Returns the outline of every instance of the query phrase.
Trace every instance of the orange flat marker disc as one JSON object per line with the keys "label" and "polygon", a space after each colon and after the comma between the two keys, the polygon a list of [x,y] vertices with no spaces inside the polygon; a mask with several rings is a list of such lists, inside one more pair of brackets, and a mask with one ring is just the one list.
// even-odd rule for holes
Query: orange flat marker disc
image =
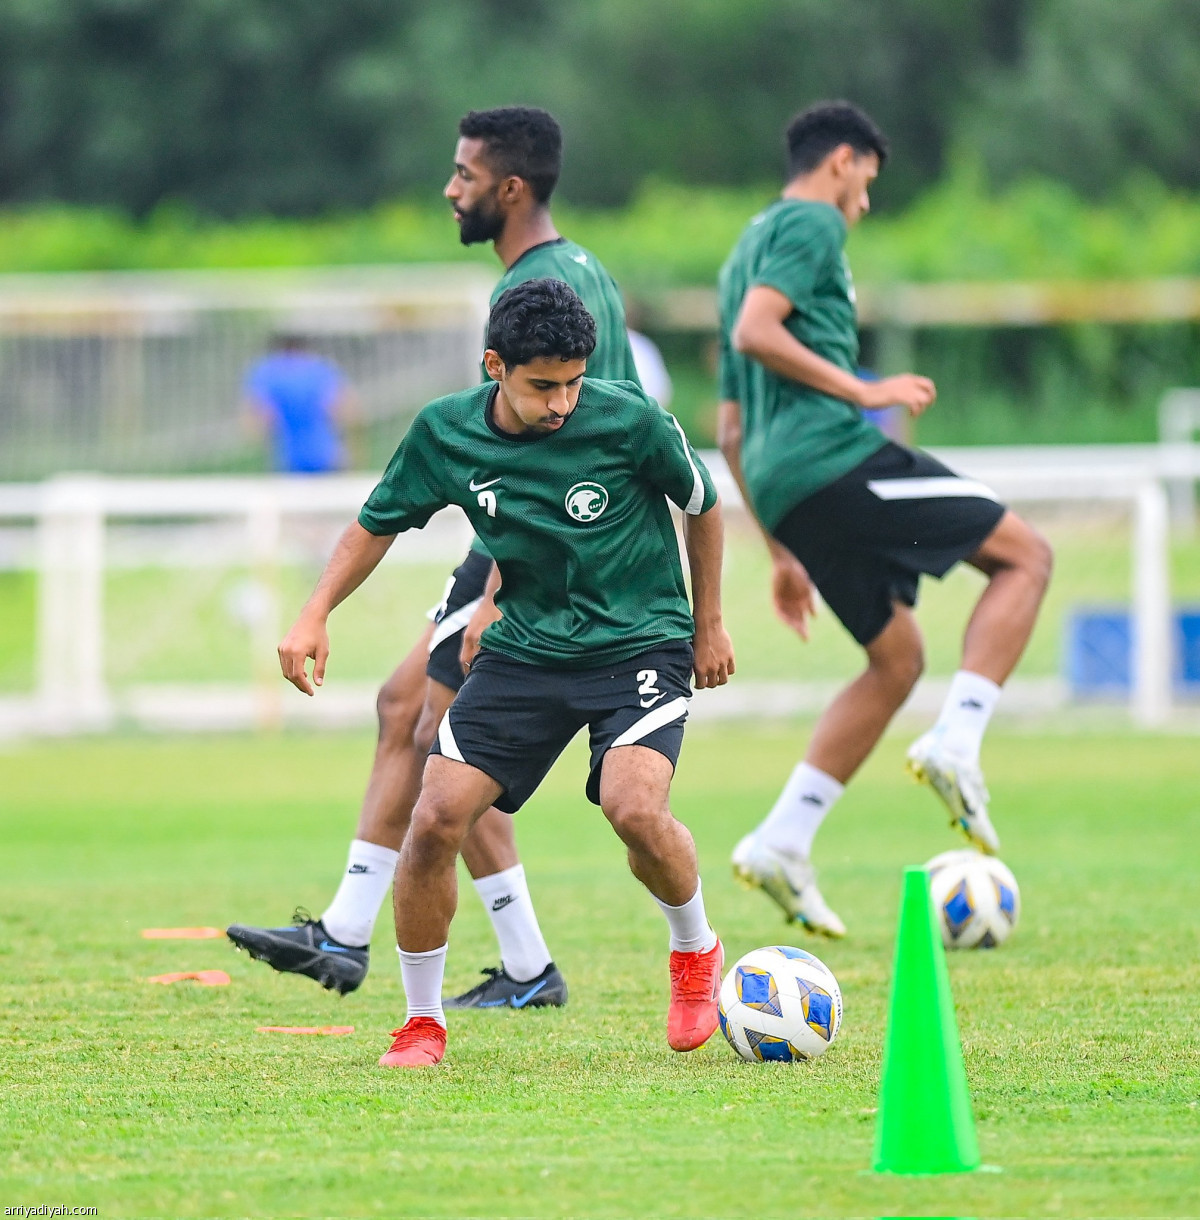
{"label": "orange flat marker disc", "polygon": [[319,1027],[307,1026],[261,1026],[256,1028],[256,1032],[273,1032],[298,1035],[319,1035],[340,1036],[352,1034],[354,1030],[354,1026],[323,1026]]}
{"label": "orange flat marker disc", "polygon": [[142,930],[141,937],[149,939],[216,939],[225,935],[222,929],[213,927],[151,928]]}
{"label": "orange flat marker disc", "polygon": [[171,984],[186,981],[194,981],[203,986],[226,986],[231,984],[231,978],[226,972],[219,970],[202,970],[198,971],[169,973],[150,977],[146,980],[151,983],[162,984]]}

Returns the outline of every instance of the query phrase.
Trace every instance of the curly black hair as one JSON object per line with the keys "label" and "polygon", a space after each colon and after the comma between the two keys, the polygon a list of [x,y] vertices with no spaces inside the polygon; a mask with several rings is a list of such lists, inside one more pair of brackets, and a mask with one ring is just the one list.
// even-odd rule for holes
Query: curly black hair
{"label": "curly black hair", "polygon": [[562,157],[562,134],[558,122],[545,110],[529,107],[506,107],[469,113],[459,122],[459,136],[483,140],[485,159],[500,177],[513,175],[527,182],[538,202],[544,204],[550,199],[559,177]]}
{"label": "curly black hair", "polygon": [[487,348],[496,351],[508,369],[542,358],[558,358],[564,361],[588,359],[596,345],[596,323],[577,294],[564,281],[544,278],[524,282],[505,291],[491,308],[486,341]]}

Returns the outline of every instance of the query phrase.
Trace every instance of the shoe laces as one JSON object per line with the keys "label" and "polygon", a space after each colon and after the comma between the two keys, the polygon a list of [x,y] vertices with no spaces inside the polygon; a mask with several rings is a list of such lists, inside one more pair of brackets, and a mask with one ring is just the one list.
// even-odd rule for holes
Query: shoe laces
{"label": "shoe laces", "polygon": [[670,972],[672,991],[679,999],[706,1001],[711,999],[712,985],[712,971],[708,960],[709,954],[673,952],[670,959]]}
{"label": "shoe laces", "polygon": [[294,909],[291,919],[293,925],[297,927],[303,927],[308,924],[314,922],[308,909],[298,904]]}
{"label": "shoe laces", "polygon": [[495,981],[503,972],[502,967],[485,967],[480,972],[485,976],[484,981],[467,991],[460,999],[482,995]]}
{"label": "shoe laces", "polygon": [[390,1051],[402,1050],[425,1041],[431,1036],[444,1041],[446,1030],[435,1018],[419,1016],[411,1019],[401,1028],[390,1031],[393,1041]]}

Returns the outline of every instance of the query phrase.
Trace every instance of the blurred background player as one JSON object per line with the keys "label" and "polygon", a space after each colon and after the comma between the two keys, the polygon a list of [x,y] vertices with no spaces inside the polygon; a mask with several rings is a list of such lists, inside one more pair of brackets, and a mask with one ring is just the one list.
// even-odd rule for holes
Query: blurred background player
{"label": "blurred background player", "polygon": [[989,578],[966,628],[962,660],[935,726],[908,750],[908,768],[940,796],[969,840],[986,853],[998,847],[979,761],[982,737],[1004,684],[1027,643],[1050,575],[1049,545],[982,485],[960,477],[927,455],[894,443],[864,419],[861,410],[900,404],[916,417],[935,401],[934,382],[910,372],[869,382],[856,375],[858,344],[853,288],[843,249],[847,232],[869,209],[868,189],[886,159],[887,142],[867,114],[845,102],[820,103],[796,117],[786,130],[790,177],[780,199],[750,221],[721,271],[721,447],[768,539],[777,612],[805,638],[815,588],[866,654],[867,667],[821,715],[802,760],[765,820],[736,846],[733,859],[736,876],[763,891],[812,931],[840,937],[846,930],[817,887],[810,856],[815,832],[915,685],[923,666],[923,643],[913,612],[921,574],[940,577],[964,560]]}
{"label": "blurred background player", "polygon": [[268,442],[273,468],[284,473],[325,473],[344,469],[360,456],[357,450],[357,398],[337,364],[312,350],[306,338],[296,333],[281,331],[272,336],[268,350],[246,373],[243,389],[244,399],[243,414],[249,428]]}
{"label": "blurred background player", "polygon": [[[366,579],[401,531],[423,527],[436,510],[453,503],[465,510],[500,566],[503,617],[489,627],[468,678],[440,724],[396,876],[396,930],[409,1015],[380,1064],[418,1068],[440,1062],[447,1042],[442,987],[448,932],[457,903],[456,858],[472,823],[495,804],[511,815],[532,795],[566,745],[586,726],[592,755],[586,789],[626,847],[630,869],[657,900],[670,928],[668,1042],[674,1051],[692,1051],[716,1031],[723,952],[705,912],[692,835],[669,811],[669,790],[684,733],[693,676],[698,689],[723,685],[734,670],[733,649],[721,619],[722,526],[718,497],[707,471],[676,420],[635,386],[583,377],[598,329],[577,295],[558,279],[538,279],[506,290],[490,311],[485,364],[494,383],[435,400],[420,412],[356,521],[346,529],[315,591],[278,651],[284,675],[309,696],[308,658],[319,682],[329,653],[328,614]],[[694,608],[690,607],[667,497],[681,509]]]}
{"label": "blurred background player", "polygon": [[[298,910],[294,928],[229,927],[229,939],[279,970],[304,974],[345,994],[360,985],[367,972],[369,940],[395,870],[399,852],[420,788],[423,768],[438,725],[463,681],[464,631],[475,618],[468,656],[495,611],[483,602],[494,564],[479,541],[455,571],[435,617],[379,692],[377,748],[345,874],[332,902],[318,921]],[[470,113],[461,120],[452,176],[445,190],[465,245],[490,241],[506,270],[492,296],[494,303],[507,288],[534,278],[556,278],[571,285],[595,320],[597,337],[588,372],[599,379],[638,381],[626,331],[624,307],[616,284],[591,253],[560,236],[548,207],[561,167],[562,134],[556,120],[542,109],[511,107]],[[487,911],[500,946],[500,966],[487,968],[483,983],[449,1002],[450,1006],[527,1007],[565,1004],[568,990],[543,938],[518,854],[510,816],[492,808],[479,819],[462,847],[463,858]],[[482,501],[494,491],[485,483],[474,490]]]}

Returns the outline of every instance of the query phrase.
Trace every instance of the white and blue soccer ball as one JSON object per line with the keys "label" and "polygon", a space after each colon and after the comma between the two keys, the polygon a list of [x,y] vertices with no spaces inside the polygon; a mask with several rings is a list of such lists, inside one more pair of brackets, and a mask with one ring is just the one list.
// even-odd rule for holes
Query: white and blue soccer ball
{"label": "white and blue soccer ball", "polygon": [[1007,939],[1018,922],[1020,911],[1020,892],[1014,875],[999,859],[966,849],[942,853],[926,863],[925,868],[930,877],[930,890],[940,925],[944,945],[948,948],[994,948]]}
{"label": "white and blue soccer ball", "polygon": [[720,1028],[735,1051],[745,1060],[790,1062],[815,1058],[823,1054],[833,1042],[841,1024],[843,1008],[841,992],[834,975],[820,959],[807,951],[787,946],[757,948],[739,959],[727,973],[720,991],[719,1016]]}

